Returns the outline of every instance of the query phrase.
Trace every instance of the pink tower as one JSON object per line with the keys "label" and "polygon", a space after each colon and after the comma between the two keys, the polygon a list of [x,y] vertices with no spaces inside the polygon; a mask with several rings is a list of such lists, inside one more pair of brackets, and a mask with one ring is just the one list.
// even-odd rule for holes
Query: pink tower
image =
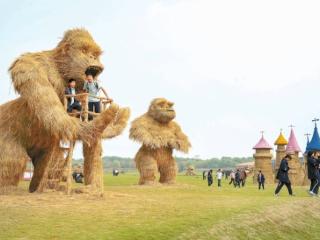
{"label": "pink tower", "polygon": [[267,183],[272,183],[274,182],[274,178],[272,168],[272,162],[271,164],[272,156],[272,152],[271,154],[272,147],[265,139],[262,131],[262,135],[258,143],[252,148],[255,150],[255,154],[253,156],[255,160],[254,177],[254,182],[258,181],[257,180],[257,175],[259,171],[260,170],[261,170],[265,177],[266,184]]}
{"label": "pink tower", "polygon": [[286,153],[290,155],[291,155],[292,159],[288,161],[290,169],[289,173],[289,177],[292,184],[293,185],[303,185],[304,175],[305,177],[304,169],[299,157],[299,153],[301,152],[301,149],[297,141],[294,130],[293,131],[293,127],[291,124],[291,130],[288,143],[286,149]]}

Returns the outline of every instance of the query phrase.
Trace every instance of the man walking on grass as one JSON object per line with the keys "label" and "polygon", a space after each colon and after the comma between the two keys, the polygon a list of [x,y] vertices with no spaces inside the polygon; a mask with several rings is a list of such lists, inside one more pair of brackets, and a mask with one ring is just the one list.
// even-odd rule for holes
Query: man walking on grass
{"label": "man walking on grass", "polygon": [[311,151],[309,151],[307,155],[308,156],[307,160],[308,178],[309,178],[311,183],[309,191],[309,194],[312,196],[318,196],[318,192],[320,183],[320,176],[319,169],[320,159],[319,161],[317,152]]}
{"label": "man walking on grass", "polygon": [[290,160],[292,159],[290,155],[287,154],[281,161],[279,169],[276,177],[279,181],[278,185],[275,191],[275,196],[279,196],[279,193],[284,184],[285,185],[287,186],[288,192],[290,196],[294,196],[292,192],[291,183],[288,174],[288,172],[290,169],[288,165],[288,160]]}
{"label": "man walking on grass", "polygon": [[260,169],[257,177],[258,184],[259,186],[259,191],[261,188],[261,186],[264,191],[264,185],[265,179],[264,175],[261,171]]}

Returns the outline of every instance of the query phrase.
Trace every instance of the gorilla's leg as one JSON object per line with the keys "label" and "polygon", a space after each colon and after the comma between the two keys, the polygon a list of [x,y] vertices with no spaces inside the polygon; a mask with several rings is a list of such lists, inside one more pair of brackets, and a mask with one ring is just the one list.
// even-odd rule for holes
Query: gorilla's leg
{"label": "gorilla's leg", "polygon": [[46,187],[51,189],[55,189],[58,190],[59,188],[60,183],[63,178],[63,176],[65,168],[66,160],[64,155],[64,151],[61,147],[60,149],[59,143],[56,143],[52,151],[51,157],[49,162],[48,163],[48,170]]}
{"label": "gorilla's leg", "polygon": [[46,148],[40,149],[37,148],[31,149],[28,152],[31,157],[34,168],[34,172],[29,188],[30,193],[35,191],[42,192],[46,188],[54,189],[58,189],[59,184],[64,170],[65,164],[64,152],[62,148],[61,149],[58,140],[52,142],[50,148]]}
{"label": "gorilla's leg", "polygon": [[[92,191],[99,194],[103,194],[103,175],[102,148],[101,144],[103,133],[116,116],[121,117],[117,120],[127,121],[129,114],[129,109],[119,109],[119,106],[112,104],[108,109],[104,111],[92,121],[88,124],[84,123],[89,130],[88,132],[90,136],[90,141],[83,141],[84,168],[84,179],[85,185],[89,185]],[[112,137],[116,135],[110,135],[106,137]],[[113,132],[115,134],[118,132]]]}
{"label": "gorilla's leg", "polygon": [[140,174],[139,184],[142,185],[150,185],[155,184],[155,182],[157,170],[158,169],[156,160],[153,157],[149,156],[145,156],[141,155],[141,156],[136,158],[136,164]]}
{"label": "gorilla's leg", "polygon": [[177,171],[177,166],[175,161],[171,156],[171,158],[164,160],[163,158],[162,160],[159,164],[160,179],[160,183],[172,184],[176,183],[175,182]]}
{"label": "gorilla's leg", "polygon": [[15,141],[8,139],[4,139],[0,138],[0,144],[1,148],[0,151],[0,189],[4,190],[8,187],[17,186],[21,178],[26,167],[26,162],[30,159],[25,149]]}
{"label": "gorilla's leg", "polygon": [[101,139],[97,139],[97,140],[93,142],[92,141],[90,145],[83,143],[84,166],[84,181],[85,185],[90,185],[90,186],[94,192],[95,191],[101,194],[103,194],[103,169],[102,156],[101,158],[102,152]]}
{"label": "gorilla's leg", "polygon": [[49,162],[51,158],[50,153],[52,152],[49,150],[39,149],[37,150],[32,150],[31,155],[34,168],[33,176],[30,183],[29,188],[29,192],[33,192],[37,191],[39,192],[43,191],[44,185],[44,178],[46,178],[46,170]]}

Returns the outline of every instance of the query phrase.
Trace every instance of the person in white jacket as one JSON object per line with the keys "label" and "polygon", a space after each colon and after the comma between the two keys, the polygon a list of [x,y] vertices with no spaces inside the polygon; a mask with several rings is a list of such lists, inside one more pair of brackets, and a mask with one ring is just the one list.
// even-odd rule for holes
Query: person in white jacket
{"label": "person in white jacket", "polygon": [[223,175],[222,171],[220,170],[222,169],[218,169],[216,176],[217,176],[218,181],[218,185],[219,189],[221,186],[221,182]]}

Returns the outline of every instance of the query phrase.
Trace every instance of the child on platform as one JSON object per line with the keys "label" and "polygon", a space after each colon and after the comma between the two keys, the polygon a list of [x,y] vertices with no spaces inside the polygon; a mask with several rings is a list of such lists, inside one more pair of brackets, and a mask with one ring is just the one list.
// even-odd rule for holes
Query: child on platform
{"label": "child on platform", "polygon": [[[106,91],[100,84],[97,80],[94,79],[94,73],[93,75],[90,71],[86,71],[86,81],[84,85],[83,90],[88,93],[89,93],[88,102],[88,110],[91,112],[99,113],[101,112],[100,101],[100,91],[101,89],[107,99],[108,100],[112,101],[112,99],[110,99]],[[93,117],[89,114],[89,120],[92,120]]]}

